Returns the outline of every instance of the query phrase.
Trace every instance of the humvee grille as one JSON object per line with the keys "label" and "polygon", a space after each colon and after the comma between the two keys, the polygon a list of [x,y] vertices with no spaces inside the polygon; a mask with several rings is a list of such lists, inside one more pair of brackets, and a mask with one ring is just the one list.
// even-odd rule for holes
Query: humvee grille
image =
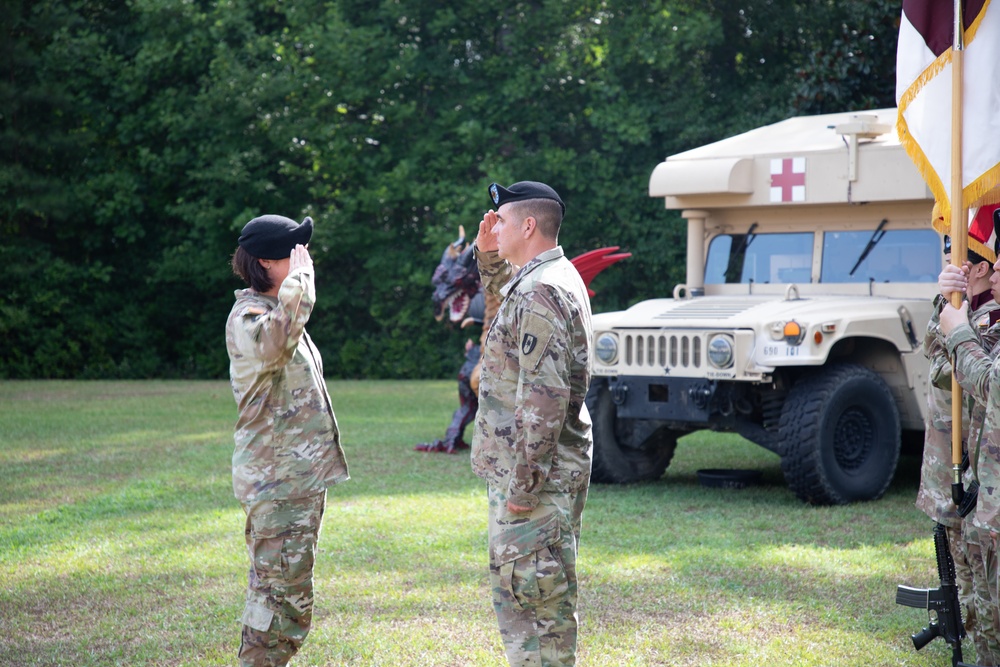
{"label": "humvee grille", "polygon": [[689,333],[681,334],[660,333],[656,334],[628,333],[624,335],[624,367],[655,368],[663,369],[670,368],[679,368],[692,369],[701,368],[703,361],[704,340],[702,335]]}

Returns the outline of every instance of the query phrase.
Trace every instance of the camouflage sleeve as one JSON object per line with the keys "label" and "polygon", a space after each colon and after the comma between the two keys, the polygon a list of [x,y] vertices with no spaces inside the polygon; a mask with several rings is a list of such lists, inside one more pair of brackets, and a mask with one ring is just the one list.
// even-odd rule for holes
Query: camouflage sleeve
{"label": "camouflage sleeve", "polygon": [[259,360],[262,370],[279,368],[288,363],[299,343],[315,303],[315,290],[312,272],[301,268],[289,274],[279,287],[277,307],[263,313],[258,312],[251,308],[245,311],[239,319],[243,335],[237,337],[237,343],[244,355]]}
{"label": "camouflage sleeve", "polygon": [[517,331],[519,363],[520,368],[515,405],[515,420],[516,430],[514,448],[515,461],[508,487],[508,499],[516,505],[533,508],[539,503],[538,495],[548,478],[570,402],[570,339],[568,328],[569,316],[559,306],[559,301],[541,285],[539,290],[525,295],[526,299],[519,313]]}
{"label": "camouflage sleeve", "polygon": [[481,252],[478,248],[474,246],[478,266],[483,287],[489,293],[500,296],[500,290],[510,279],[513,274],[513,267],[505,260],[500,258],[496,251]]}
{"label": "camouflage sleeve", "polygon": [[929,374],[929,382],[933,385],[942,389],[951,390],[951,365],[940,329],[940,313],[946,301],[943,296],[937,295],[934,299],[933,310],[926,329],[923,345],[923,353],[930,363]]}
{"label": "camouflage sleeve", "polygon": [[982,347],[986,350],[994,350],[1000,342],[1000,321],[987,329],[981,336]]}
{"label": "camouflage sleeve", "polygon": [[946,302],[943,296],[939,295],[934,297],[931,315],[926,328],[924,339],[923,348],[925,357],[930,359],[934,351],[935,347],[940,345],[941,341],[940,322],[940,314],[943,307]]}
{"label": "camouflage sleeve", "polygon": [[956,368],[956,377],[961,388],[985,406],[989,395],[990,383],[990,373],[993,362],[990,352],[985,349],[972,326],[964,323],[954,329],[946,338],[946,344],[949,355],[955,358]]}

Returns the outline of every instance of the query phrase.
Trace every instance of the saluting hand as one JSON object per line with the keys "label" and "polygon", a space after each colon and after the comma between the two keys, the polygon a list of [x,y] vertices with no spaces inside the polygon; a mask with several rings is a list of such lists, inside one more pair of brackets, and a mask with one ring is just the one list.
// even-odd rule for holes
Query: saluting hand
{"label": "saluting hand", "polygon": [[499,250],[496,238],[493,232],[493,228],[497,221],[497,214],[491,209],[485,213],[483,218],[479,224],[479,229],[475,244],[478,250],[482,252],[490,252]]}
{"label": "saluting hand", "polygon": [[312,272],[313,266],[312,260],[307,248],[301,244],[297,244],[292,250],[290,254],[289,269],[289,273],[297,269],[302,268]]}

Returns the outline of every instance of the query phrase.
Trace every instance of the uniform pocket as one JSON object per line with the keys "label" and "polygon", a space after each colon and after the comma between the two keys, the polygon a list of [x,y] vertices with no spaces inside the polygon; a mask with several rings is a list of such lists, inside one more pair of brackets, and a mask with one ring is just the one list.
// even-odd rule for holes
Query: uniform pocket
{"label": "uniform pocket", "polygon": [[286,577],[287,568],[284,545],[285,541],[283,537],[258,537],[251,542],[251,552],[250,556],[257,579],[264,582],[282,580]]}
{"label": "uniform pocket", "polygon": [[285,540],[282,553],[283,575],[286,582],[291,585],[297,585],[311,578],[314,567],[316,540],[316,533],[301,533],[292,536]]}
{"label": "uniform pocket", "polygon": [[540,580],[557,569],[561,573],[563,568],[552,555],[552,550],[557,550],[562,534],[559,514],[553,512],[530,520],[504,526],[491,534],[490,545],[492,566],[499,577],[495,584],[499,589],[499,598],[517,610],[534,607],[547,598],[548,584]]}
{"label": "uniform pocket", "polygon": [[288,585],[300,583],[311,576],[314,568],[316,539],[314,533],[300,533],[282,537],[259,538],[253,542],[252,562],[258,580],[275,584]]}
{"label": "uniform pocket", "polygon": [[490,547],[492,560],[495,565],[499,566],[534,553],[545,547],[558,543],[562,534],[559,514],[554,512],[529,521],[505,526],[492,534]]}
{"label": "uniform pocket", "polygon": [[274,612],[259,603],[247,601],[242,618],[242,624],[260,632],[268,632],[274,617]]}
{"label": "uniform pocket", "polygon": [[564,597],[569,589],[568,577],[559,554],[560,550],[557,545],[543,547],[535,552],[500,565],[500,585],[519,610],[535,608],[552,599]]}
{"label": "uniform pocket", "polygon": [[295,584],[311,576],[315,558],[315,549],[325,506],[325,491],[313,496],[301,499],[273,501],[265,501],[248,513],[246,540],[250,558],[255,575],[260,580],[274,584]]}

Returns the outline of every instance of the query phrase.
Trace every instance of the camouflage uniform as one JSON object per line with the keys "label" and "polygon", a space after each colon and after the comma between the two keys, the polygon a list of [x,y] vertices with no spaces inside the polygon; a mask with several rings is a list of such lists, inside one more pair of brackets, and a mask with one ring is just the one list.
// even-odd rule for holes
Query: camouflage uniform
{"label": "camouflage uniform", "polygon": [[[504,299],[486,338],[479,390],[479,406],[472,446],[472,470],[489,484],[489,556],[494,605],[508,660],[513,667],[575,665],[577,584],[576,561],[582,514],[590,481],[592,445],[591,422],[584,402],[589,380],[591,317],[589,298],[579,274],[559,247],[540,253],[511,278],[512,267],[495,252],[476,252],[484,287]],[[532,510],[526,514],[510,514],[506,501]]]}
{"label": "camouflage uniform", "polygon": [[226,335],[232,387],[239,413],[235,429],[235,446],[232,463],[234,491],[247,515],[245,533],[250,563],[240,656],[242,666],[273,667],[285,665],[305,639],[311,625],[313,563],[325,505],[327,487],[349,478],[336,420],[323,377],[321,357],[304,328],[316,301],[312,271],[298,268],[281,283],[277,299],[246,289],[235,292],[236,300],[227,322]]}
{"label": "camouflage uniform", "polygon": [[[994,349],[1000,339],[1000,325],[995,325],[1000,306],[985,293],[973,299],[974,308],[970,315],[970,325],[960,325],[945,339],[946,349],[940,349],[939,314],[944,301],[940,296],[928,329],[928,340],[934,328],[933,355],[928,354],[931,364],[929,399],[932,403],[926,437],[918,507],[947,527],[966,619],[966,629],[976,648],[978,665],[996,665],[1000,660],[1000,612],[997,607],[995,548],[991,543],[989,525],[995,525],[996,509],[984,508],[983,501],[993,495],[987,489],[990,478],[999,479],[1000,467],[992,471],[988,463],[984,466],[989,425],[987,416],[990,368],[998,350]],[[964,391],[963,436],[971,465],[965,476],[966,488],[973,479],[981,484],[976,510],[961,521],[951,501],[951,364],[948,357],[953,356],[957,347],[962,350],[958,357],[956,376]]]}

